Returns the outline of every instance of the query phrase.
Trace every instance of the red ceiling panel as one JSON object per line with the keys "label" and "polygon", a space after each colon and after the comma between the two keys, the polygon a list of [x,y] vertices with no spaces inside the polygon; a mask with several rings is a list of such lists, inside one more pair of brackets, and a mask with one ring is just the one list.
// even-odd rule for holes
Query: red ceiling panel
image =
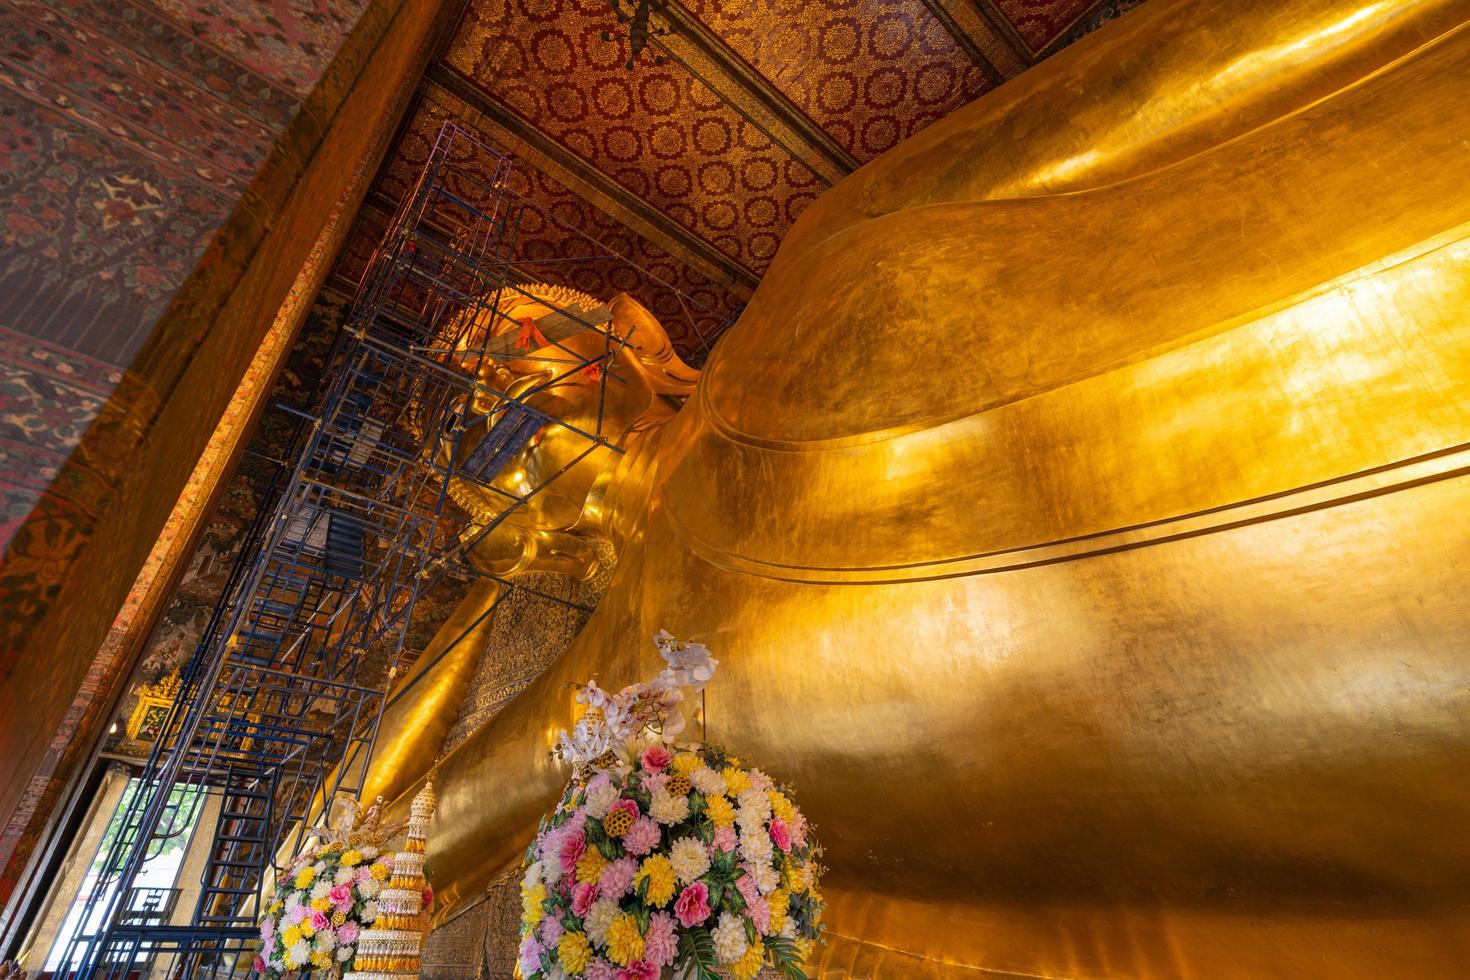
{"label": "red ceiling panel", "polygon": [[1094,0],[992,0],[995,10],[1008,21],[1033,54],[1039,52],[1068,30],[1078,18],[1094,5]]}
{"label": "red ceiling panel", "polygon": [[923,0],[748,0],[732,3],[721,0],[689,0],[688,5],[712,31],[860,161],[869,160],[918,130],[985,92],[992,85],[990,75],[962,49]]}
{"label": "red ceiling panel", "polygon": [[748,269],[763,272],[791,221],[824,187],[814,174],[728,105],[710,87],[673,61],[659,66],[645,53],[634,72],[625,71],[626,41],[603,41],[600,34],[614,24],[609,8],[600,0],[489,0],[473,5],[447,56],[450,65],[555,140]]}

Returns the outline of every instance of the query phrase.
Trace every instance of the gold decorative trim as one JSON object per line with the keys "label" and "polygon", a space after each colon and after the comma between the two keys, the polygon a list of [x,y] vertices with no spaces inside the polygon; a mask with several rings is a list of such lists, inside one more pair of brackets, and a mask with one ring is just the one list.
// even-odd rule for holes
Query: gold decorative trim
{"label": "gold decorative trim", "polygon": [[665,19],[674,32],[655,42],[674,60],[685,67],[731,107],[764,132],[775,143],[831,185],[859,167],[857,159],[773,85],[682,5],[670,1],[664,8]]}
{"label": "gold decorative trim", "polygon": [[1014,77],[1028,68],[1034,61],[1029,50],[1020,39],[996,24],[997,13],[992,10],[982,10],[974,0],[924,0],[931,11],[975,62],[992,73],[997,83]]}
{"label": "gold decorative trim", "polygon": [[151,743],[161,734],[168,712],[178,693],[180,686],[180,675],[177,669],[156,683],[141,685],[138,691],[138,701],[125,726],[126,738],[131,741]]}
{"label": "gold decorative trim", "polygon": [[[1039,58],[1039,52],[1032,50],[1027,42],[1021,36],[1011,21],[996,5],[995,0],[970,0],[980,14],[1009,45],[1025,63],[1027,67],[1036,63]],[[952,0],[957,3],[962,0]]]}

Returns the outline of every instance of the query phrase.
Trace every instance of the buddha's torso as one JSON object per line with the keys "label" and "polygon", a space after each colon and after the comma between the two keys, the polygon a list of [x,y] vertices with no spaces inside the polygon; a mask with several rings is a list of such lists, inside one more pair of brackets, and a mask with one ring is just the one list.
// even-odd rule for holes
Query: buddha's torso
{"label": "buddha's torso", "polygon": [[[575,646],[503,714],[444,762],[437,835],[446,901],[462,900],[517,852],[564,777],[540,750],[573,710],[567,685],[593,676],[611,688],[645,673],[646,638],[660,627],[709,645],[723,662],[707,703],[709,733],[794,785],[827,846],[834,900],[829,965],[860,973],[886,947],[880,972],[964,972],[964,966],[1044,976],[1450,976],[1470,946],[1462,911],[1470,895],[1467,666],[1470,464],[1470,247],[1463,109],[1470,94],[1470,40],[1450,28],[1470,14],[1447,3],[1215,4],[1202,13],[1157,0],[1117,29],[910,140],[822,199],[794,232],[739,324],[718,346],[695,395],[640,462],[614,583]],[[1047,93],[1072,93],[1074,105],[1046,122]],[[1181,40],[1147,67],[1133,64],[1170,36]]]}

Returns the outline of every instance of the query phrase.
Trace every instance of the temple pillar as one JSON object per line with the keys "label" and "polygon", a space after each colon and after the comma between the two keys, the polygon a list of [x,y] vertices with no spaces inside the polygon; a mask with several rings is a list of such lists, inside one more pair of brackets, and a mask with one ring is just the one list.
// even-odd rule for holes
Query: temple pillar
{"label": "temple pillar", "polygon": [[[199,519],[223,481],[349,225],[436,41],[462,8],[462,0],[366,0],[337,4],[331,16],[270,19],[252,7],[225,14],[203,4],[153,1],[128,5],[92,4],[69,12],[25,3],[4,10],[1,35],[35,73],[30,86],[0,78],[0,148],[11,157],[0,193],[10,198],[0,235],[0,382],[7,393],[0,443],[0,678],[0,899],[11,913],[33,884],[32,854],[78,765],[92,749],[161,598],[192,546]],[[138,91],[115,92],[118,77]]]}

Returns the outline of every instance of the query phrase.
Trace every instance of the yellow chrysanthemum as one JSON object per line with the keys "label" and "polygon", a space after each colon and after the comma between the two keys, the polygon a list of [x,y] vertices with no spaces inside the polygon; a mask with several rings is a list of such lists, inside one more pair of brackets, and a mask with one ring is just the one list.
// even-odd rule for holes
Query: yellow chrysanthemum
{"label": "yellow chrysanthemum", "polygon": [[706,814],[716,827],[734,827],[736,815],[735,807],[728,798],[723,795],[718,794],[707,798],[706,805]]}
{"label": "yellow chrysanthemum", "polygon": [[749,781],[747,773],[743,770],[728,765],[722,772],[722,776],[725,782],[727,794],[735,796],[749,787]]}
{"label": "yellow chrysanthemum", "polygon": [[778,790],[768,790],[767,795],[771,805],[773,817],[779,819],[789,826],[795,822],[795,807],[787,797]]}
{"label": "yellow chrysanthemum", "polygon": [[318,898],[312,899],[309,904],[312,909],[325,912],[330,908],[331,902],[327,897],[323,896]]}
{"label": "yellow chrysanthemum", "polygon": [[309,918],[303,920],[298,926],[304,938],[309,938],[313,936],[316,931]]}
{"label": "yellow chrysanthemum", "polygon": [[590,961],[592,953],[591,946],[585,934],[579,931],[565,932],[558,943],[558,960],[561,968],[571,975],[582,975]]}
{"label": "yellow chrysanthemum", "polygon": [[785,925],[789,912],[790,893],[783,889],[778,889],[770,894],[767,898],[770,915],[770,926],[769,930],[771,934],[779,934]]}
{"label": "yellow chrysanthemum", "polygon": [[702,760],[696,754],[688,752],[680,752],[675,755],[673,762],[673,767],[676,772],[686,775],[691,773],[702,765]]}
{"label": "yellow chrysanthemum", "polygon": [[538,883],[531,888],[522,890],[523,910],[521,921],[529,927],[536,927],[544,917],[545,913],[542,905],[547,895],[544,884]]}
{"label": "yellow chrysanthemum", "polygon": [[760,970],[764,962],[765,950],[761,940],[757,939],[748,945],[744,954],[737,960],[729,966],[732,975],[738,980],[752,980]]}
{"label": "yellow chrysanthemum", "polygon": [[301,939],[301,930],[295,925],[291,925],[282,931],[281,936],[282,943],[288,948],[293,945]]}
{"label": "yellow chrysanthemum", "polygon": [[642,958],[644,947],[644,939],[639,930],[638,921],[632,914],[624,913],[615,918],[609,926],[606,935],[607,954],[610,960],[621,966],[625,966]]}
{"label": "yellow chrysanthemum", "polygon": [[323,951],[315,951],[310,954],[309,959],[313,966],[324,970],[331,966],[331,955]]}
{"label": "yellow chrysanthemum", "polygon": [[581,883],[593,883],[597,881],[608,863],[606,859],[596,847],[588,847],[578,861],[576,867],[576,880]]}
{"label": "yellow chrysanthemum", "polygon": [[355,849],[349,849],[343,853],[340,860],[342,865],[351,867],[361,863],[363,859],[361,852]]}
{"label": "yellow chrysanthemum", "polygon": [[643,861],[635,877],[635,887],[640,880],[647,879],[646,902],[650,907],[665,907],[673,897],[677,882],[677,878],[670,860],[665,855],[653,855]]}
{"label": "yellow chrysanthemum", "polygon": [[807,891],[811,880],[808,866],[800,863],[788,863],[786,867],[787,877],[790,891],[797,894]]}
{"label": "yellow chrysanthemum", "polygon": [[813,940],[807,937],[797,937],[796,942],[797,950],[802,960],[806,961],[810,960],[815,944]]}
{"label": "yellow chrysanthemum", "polygon": [[316,877],[316,872],[314,866],[308,865],[297,871],[294,880],[294,884],[296,888],[301,889],[309,887],[314,881]]}
{"label": "yellow chrysanthemum", "polygon": [[386,864],[377,863],[372,865],[370,873],[372,878],[379,881],[385,880],[389,877],[390,869]]}

